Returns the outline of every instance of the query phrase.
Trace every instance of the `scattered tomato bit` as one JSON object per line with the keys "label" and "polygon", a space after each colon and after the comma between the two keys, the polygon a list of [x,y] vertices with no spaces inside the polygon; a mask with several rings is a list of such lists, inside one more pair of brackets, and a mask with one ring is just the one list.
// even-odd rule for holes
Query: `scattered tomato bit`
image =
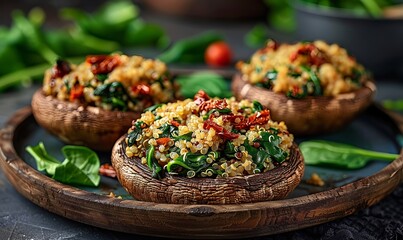
{"label": "scattered tomato bit", "polygon": [[108,196],[114,198],[122,199],[122,197],[120,196],[116,196],[116,194],[112,192],[110,192]]}
{"label": "scattered tomato bit", "polygon": [[107,177],[116,178],[116,172],[112,165],[108,164],[110,163],[106,163],[101,165],[99,171],[100,175],[107,176]]}

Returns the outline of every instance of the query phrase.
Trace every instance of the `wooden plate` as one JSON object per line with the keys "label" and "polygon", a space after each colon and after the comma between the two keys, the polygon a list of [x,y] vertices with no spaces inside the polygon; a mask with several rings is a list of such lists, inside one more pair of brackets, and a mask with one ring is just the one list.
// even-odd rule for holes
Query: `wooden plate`
{"label": "wooden plate", "polygon": [[[51,154],[60,150],[62,143],[48,135],[37,124],[32,115],[31,109],[27,107],[16,112],[0,132],[0,165],[12,185],[25,197],[34,203],[52,212],[76,221],[111,230],[145,235],[187,238],[215,238],[252,237],[279,233],[307,227],[334,220],[351,214],[376,203],[393,191],[401,181],[403,173],[403,150],[397,159],[389,164],[375,162],[361,171],[353,172],[343,171],[339,174],[354,176],[319,189],[302,183],[287,199],[249,204],[229,205],[195,205],[159,204],[134,200],[129,198],[117,199],[106,195],[112,189],[115,193],[121,190],[116,184],[117,180],[102,178],[100,188],[78,188],[59,183],[33,168],[34,164],[24,149],[28,144],[33,145],[37,141],[44,141]],[[379,116],[383,119],[371,117],[352,126],[355,130],[346,129],[347,134],[357,133],[356,137],[364,140],[360,133],[360,127],[377,137],[378,147],[387,148],[393,146],[396,153],[399,149],[392,139],[396,125],[391,125],[385,114],[379,111],[375,114],[369,112],[369,116]],[[305,175],[309,177],[309,171],[321,172],[330,176],[327,180],[335,177],[337,171],[307,167]],[[107,161],[108,156],[103,156],[103,161]]]}

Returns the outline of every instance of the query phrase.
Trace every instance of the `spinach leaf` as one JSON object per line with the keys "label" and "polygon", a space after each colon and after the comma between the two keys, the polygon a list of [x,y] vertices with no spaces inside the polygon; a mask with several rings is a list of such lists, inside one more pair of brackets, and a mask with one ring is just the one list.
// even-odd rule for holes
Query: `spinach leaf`
{"label": "spinach leaf", "polygon": [[263,105],[259,102],[255,100],[254,102],[253,100],[253,112],[259,112],[263,110],[264,110],[264,109]]}
{"label": "spinach leaf", "polygon": [[206,160],[207,159],[207,155],[194,154],[186,154],[178,157],[172,161],[170,161],[167,165],[166,169],[168,173],[171,173],[175,171],[174,167],[182,167],[189,171],[193,171],[191,175],[192,177],[203,170],[207,168],[209,165]]}
{"label": "spinach leaf", "polygon": [[193,132],[191,132],[175,137],[174,138],[175,141],[181,140],[185,140],[189,141],[193,138],[192,137]]}
{"label": "spinach leaf", "polygon": [[314,94],[315,96],[319,96],[323,95],[322,87],[320,81],[320,80],[314,71],[310,68],[306,66],[301,66],[302,70],[308,73],[310,77],[310,79],[309,81],[313,83],[314,87]]}
{"label": "spinach leaf", "polygon": [[91,186],[95,187],[99,185],[100,181],[99,171],[100,165],[99,159],[96,153],[87,147],[79,146],[74,146],[68,145],[63,147],[62,150],[65,159],[62,163],[48,154],[42,142],[41,142],[36,146],[28,146],[26,149],[36,160],[38,170],[42,171],[45,170],[48,175],[52,176],[52,178],[60,182],[68,184],[73,184]]}
{"label": "spinach leaf", "polygon": [[178,41],[165,51],[157,57],[157,58],[166,63],[204,63],[204,54],[207,47],[212,43],[217,41],[222,40],[222,36],[215,32],[211,31],[207,31],[195,36],[184,38]]}
{"label": "spinach leaf", "polygon": [[192,168],[196,173],[202,170],[208,166],[208,165],[207,161],[206,163],[207,155],[193,154],[189,154],[191,153],[183,155],[183,162]]}
{"label": "spinach leaf", "polygon": [[188,75],[178,76],[175,80],[180,87],[180,93],[183,97],[188,98],[192,98],[200,89],[205,91],[209,96],[214,97],[227,98],[232,96],[232,92],[230,91],[229,82],[225,80],[222,76],[213,72],[205,71],[201,71]]}
{"label": "spinach leaf", "polygon": [[159,129],[163,132],[160,135],[160,137],[167,137],[172,138],[177,136],[178,134],[178,127],[174,126],[170,124],[166,123],[167,124],[163,124]]}
{"label": "spinach leaf", "polygon": [[43,143],[44,142],[40,142],[37,146],[29,146],[26,148],[27,152],[31,154],[35,159],[36,160],[37,168],[40,171],[46,171],[46,173],[50,175],[54,175],[55,174],[55,170],[60,164],[60,162],[52,156],[50,156],[47,152]]}
{"label": "spinach leaf", "polygon": [[112,82],[110,83],[105,84],[98,86],[95,90],[94,88],[93,94],[96,96],[100,96],[103,102],[111,105],[113,109],[117,109],[123,111],[127,110],[127,105],[125,101],[122,99],[130,99],[124,88],[123,84],[120,82]]}
{"label": "spinach leaf", "polygon": [[128,146],[130,146],[134,145],[139,135],[141,136],[142,132],[142,128],[141,126],[145,123],[142,121],[136,121],[136,123],[134,125],[134,130],[129,133],[127,139],[128,137]]}
{"label": "spinach leaf", "polygon": [[394,100],[390,99],[385,99],[387,100],[383,100],[381,104],[382,104],[383,107],[389,110],[401,112],[403,113],[403,99],[398,99]]}
{"label": "spinach leaf", "polygon": [[234,158],[235,156],[236,150],[235,152],[235,147],[233,143],[229,141],[226,141],[224,149],[224,155],[228,158]]}
{"label": "spinach leaf", "polygon": [[227,108],[223,108],[225,109],[211,109],[208,113],[203,116],[203,119],[206,120],[210,117],[210,115],[214,113],[215,112],[221,113],[221,115],[224,114],[228,114],[232,112],[231,109]]}
{"label": "spinach leaf", "polygon": [[164,104],[156,104],[154,105],[149,107],[145,109],[144,108],[144,112],[148,112],[149,111],[153,113],[154,114],[156,109],[157,109],[163,105]]}
{"label": "spinach leaf", "polygon": [[370,160],[381,160],[390,162],[396,159],[400,155],[396,154],[385,153],[367,150],[363,149],[350,145],[327,141],[314,140],[302,142],[299,146],[304,157],[305,163],[311,165],[324,165],[336,167],[340,168],[355,169],[364,167]]}
{"label": "spinach leaf", "polygon": [[280,148],[281,139],[278,135],[270,133],[271,132],[263,132],[263,131],[260,133],[261,137],[260,144],[270,155],[272,159],[280,163],[284,161],[287,157],[289,155],[284,150]]}
{"label": "spinach leaf", "polygon": [[269,32],[267,26],[266,26],[263,24],[257,24],[248,32],[246,34],[244,38],[245,43],[250,47],[253,48],[259,48],[263,46],[267,41],[268,38],[269,40]]}
{"label": "spinach leaf", "polygon": [[77,27],[84,33],[95,36],[99,38],[120,42],[125,34],[130,23],[138,18],[139,13],[139,9],[129,1],[112,1],[106,3],[94,12],[90,13],[77,8],[64,8],[61,12],[61,17],[67,20],[73,20]]}
{"label": "spinach leaf", "polygon": [[150,145],[146,152],[147,165],[152,172],[152,177],[158,179],[160,179],[161,178],[160,173],[162,171],[162,167],[159,164],[154,155],[155,153],[155,149],[153,145]]}

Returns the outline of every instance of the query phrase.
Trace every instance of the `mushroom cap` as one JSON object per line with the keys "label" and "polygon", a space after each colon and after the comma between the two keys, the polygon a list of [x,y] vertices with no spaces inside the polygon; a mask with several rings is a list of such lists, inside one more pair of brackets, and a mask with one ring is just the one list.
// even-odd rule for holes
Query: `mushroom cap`
{"label": "mushroom cap", "polygon": [[251,175],[222,178],[190,178],[166,174],[162,179],[156,179],[152,177],[152,173],[147,165],[142,164],[140,159],[127,157],[125,153],[126,143],[123,135],[116,143],[112,151],[112,164],[117,173],[118,180],[128,193],[138,200],[162,203],[185,204],[229,204],[248,203],[280,199],[285,198],[290,192],[294,190],[301,180],[304,172],[304,164],[303,157],[297,145],[294,143],[290,150],[290,158],[277,167],[266,172]]}
{"label": "mushroom cap", "polygon": [[364,82],[362,87],[352,92],[340,94],[334,97],[320,96],[311,96],[301,99],[295,99],[289,98],[283,93],[276,93],[270,90],[254,86],[247,82],[247,80],[242,78],[240,74],[235,74],[232,80],[231,88],[237,100],[245,99],[258,101],[270,110],[273,121],[284,121],[290,132],[297,136],[303,136],[314,135],[333,132],[342,128],[348,124],[372,103],[376,90],[376,86],[372,81],[368,80]]}
{"label": "mushroom cap", "polygon": [[109,111],[97,107],[81,105],[81,104],[60,100],[51,96],[46,96],[40,89],[34,93],[31,103],[33,114],[38,124],[52,134],[56,136],[64,142],[69,144],[82,145],[89,147],[95,150],[104,151],[110,151],[118,138],[127,132],[131,125],[132,121],[140,117],[141,113],[136,112]]}

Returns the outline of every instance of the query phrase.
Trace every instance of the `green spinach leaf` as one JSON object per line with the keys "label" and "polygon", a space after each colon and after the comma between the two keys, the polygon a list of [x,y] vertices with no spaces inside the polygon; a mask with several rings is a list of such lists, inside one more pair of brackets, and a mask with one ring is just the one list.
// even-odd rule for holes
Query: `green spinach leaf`
{"label": "green spinach leaf", "polygon": [[99,159],[96,153],[87,147],[79,146],[74,146],[68,145],[63,147],[62,150],[65,160],[61,162],[48,154],[42,142],[41,142],[36,146],[28,146],[26,149],[36,160],[38,170],[44,171],[54,179],[60,182],[68,184],[91,186],[95,187],[99,185],[100,181],[100,177],[99,173],[100,163]]}
{"label": "green spinach leaf", "polygon": [[396,159],[400,155],[396,154],[385,153],[367,150],[363,149],[350,145],[327,141],[314,140],[302,142],[299,146],[304,157],[305,163],[309,165],[323,165],[335,167],[339,168],[356,169],[364,167],[370,160],[382,160],[390,162]]}

